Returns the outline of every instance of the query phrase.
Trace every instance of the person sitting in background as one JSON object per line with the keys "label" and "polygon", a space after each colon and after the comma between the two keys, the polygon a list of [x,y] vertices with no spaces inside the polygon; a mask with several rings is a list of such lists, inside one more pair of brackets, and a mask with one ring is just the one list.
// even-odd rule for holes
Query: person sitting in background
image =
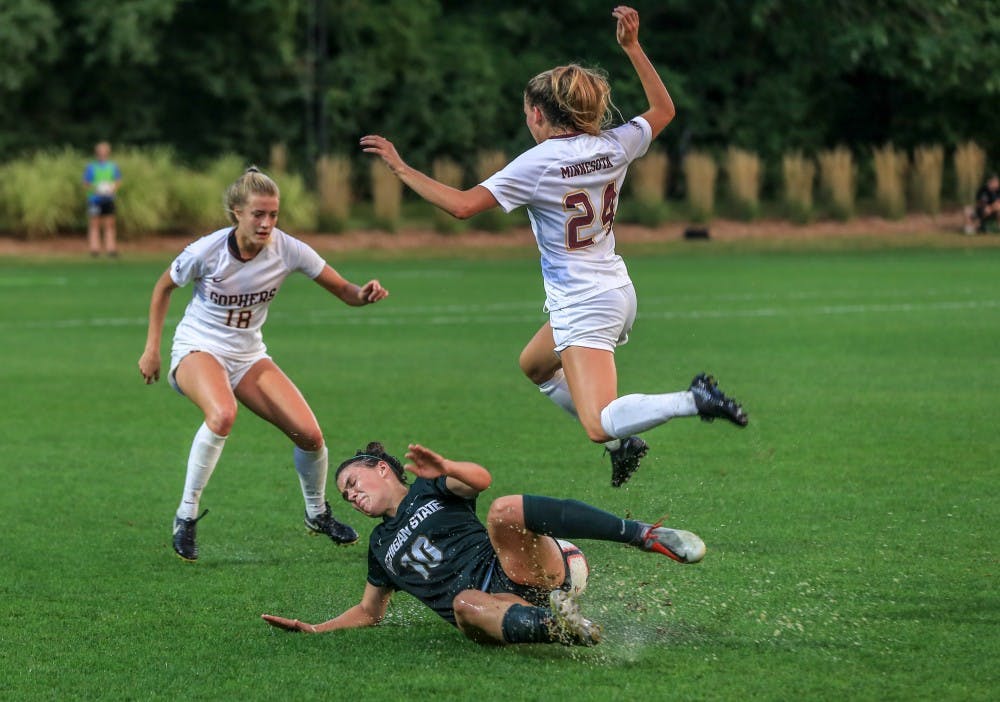
{"label": "person sitting in background", "polygon": [[1000,175],[994,172],[989,175],[981,188],[977,191],[974,208],[967,208],[967,219],[965,230],[966,234],[981,233],[1000,233]]}

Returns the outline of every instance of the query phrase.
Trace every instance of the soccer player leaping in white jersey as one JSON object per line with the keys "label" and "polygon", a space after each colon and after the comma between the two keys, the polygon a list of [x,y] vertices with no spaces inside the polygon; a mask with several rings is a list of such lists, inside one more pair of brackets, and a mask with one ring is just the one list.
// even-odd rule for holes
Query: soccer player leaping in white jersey
{"label": "soccer player leaping in white jersey", "polygon": [[685,392],[618,397],[614,349],[627,341],[636,313],[636,296],[624,262],[615,252],[613,220],[628,164],[642,155],[676,114],[672,99],[638,41],[639,15],[633,8],[621,6],[614,8],[617,40],[637,73],[649,104],[647,111],[615,129],[601,129],[611,122],[610,86],[602,73],[576,65],[559,66],[536,76],[526,86],[523,107],[527,126],[537,144],[479,185],[464,191],[447,186],[406,164],[390,141],[377,134],[361,138],[362,150],[380,156],[399,179],[427,201],[461,219],[500,205],[507,213],[524,204],[541,254],[548,320],[520,353],[520,369],[554,402],[578,418],[592,441],[604,444],[611,456],[613,486],[621,486],[632,476],[649,447],[636,435],[679,416],[698,416],[708,421],[721,417],[743,427],[749,421],[740,404],[723,395],[710,375],[698,374]]}
{"label": "soccer player leaping in white jersey", "polygon": [[252,167],[230,186],[224,198],[232,225],[196,240],[182,252],[156,282],[151,299],[146,347],[137,365],[147,385],[159,379],[161,367],[160,348],[162,332],[173,289],[193,282],[194,293],[175,332],[168,380],[176,391],[189,398],[203,413],[205,419],[196,434],[189,453],[183,496],[173,521],[173,549],[184,561],[197,560],[196,528],[200,498],[216,466],[237,414],[237,401],[284,432],[294,443],[294,462],[305,502],[305,526],[312,532],[329,536],[335,543],[353,543],[359,538],[356,530],[334,518],[325,496],[329,453],[316,418],[300,391],[268,355],[261,333],[270,304],[285,278],[295,272],[303,273],[348,305],[361,306],[377,302],[389,295],[376,279],[359,286],[344,279],[306,244],[278,229],[279,189],[272,179]]}

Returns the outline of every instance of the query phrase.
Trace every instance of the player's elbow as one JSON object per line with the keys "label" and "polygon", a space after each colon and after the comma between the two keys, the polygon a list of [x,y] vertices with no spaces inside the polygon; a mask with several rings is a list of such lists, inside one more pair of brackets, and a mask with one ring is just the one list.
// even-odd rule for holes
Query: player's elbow
{"label": "player's elbow", "polygon": [[454,217],[460,220],[466,220],[478,213],[478,210],[469,203],[465,202],[459,202],[450,208],[445,210]]}
{"label": "player's elbow", "polygon": [[380,609],[362,604],[359,608],[361,616],[359,622],[361,626],[376,626],[383,620],[386,614],[387,608],[383,607]]}
{"label": "player's elbow", "polygon": [[669,124],[674,118],[676,114],[676,109],[672,103],[657,110],[652,114],[647,117],[647,121],[650,125],[653,138],[656,138]]}
{"label": "player's elbow", "polygon": [[479,185],[467,190],[454,192],[454,196],[445,208],[448,212],[458,219],[464,220],[474,216],[498,204],[491,192],[483,186]]}

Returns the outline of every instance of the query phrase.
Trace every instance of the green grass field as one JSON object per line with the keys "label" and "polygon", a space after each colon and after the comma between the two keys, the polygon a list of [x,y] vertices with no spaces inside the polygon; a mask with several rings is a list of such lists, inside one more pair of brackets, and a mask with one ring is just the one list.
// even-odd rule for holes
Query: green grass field
{"label": "green grass field", "polygon": [[[532,253],[476,260],[330,260],[351,279],[377,275],[393,295],[376,308],[347,309],[303,277],[290,279],[274,304],[264,335],[271,353],[308,397],[326,433],[333,464],[373,438],[402,453],[410,440],[489,466],[496,481],[478,505],[484,515],[491,496],[529,492],[582,499],[612,511],[698,531],[710,548],[704,563],[687,567],[614,544],[583,542],[593,573],[583,609],[606,627],[606,642],[590,650],[538,645],[489,650],[470,643],[407,595],[398,595],[379,628],[312,637],[273,630],[258,618],[264,611],[318,622],[357,602],[367,569],[364,546],[340,548],[306,535],[290,443],[276,430],[244,410],[202,501],[212,511],[199,526],[200,562],[183,564],[170,549],[170,524],[181,491],[187,450],[201,417],[164,382],[146,388],[138,375],[149,291],[170,258],[115,261],[0,261],[0,400],[3,404],[3,538],[0,586],[0,699],[215,699],[794,700],[989,700],[1000,695],[1000,596],[997,588],[1000,458],[995,416],[1000,387],[1000,249],[906,249],[851,251],[777,251],[711,245],[625,252],[639,293],[640,315],[630,343],[618,352],[621,393],[684,389],[697,371],[709,370],[751,413],[748,429],[678,419],[645,435],[653,451],[625,489],[610,488],[608,462],[566,415],[546,401],[517,371],[517,353],[543,319],[540,275]],[[366,536],[372,524],[336,502],[334,508]],[[176,323],[191,292],[177,291],[169,320]]]}

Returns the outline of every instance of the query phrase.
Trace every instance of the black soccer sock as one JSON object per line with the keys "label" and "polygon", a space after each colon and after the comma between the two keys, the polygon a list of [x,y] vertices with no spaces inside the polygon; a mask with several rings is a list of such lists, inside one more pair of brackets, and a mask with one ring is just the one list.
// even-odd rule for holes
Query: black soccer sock
{"label": "black soccer sock", "polygon": [[522,495],[525,526],[529,531],[539,534],[568,539],[579,538],[635,544],[639,542],[645,525],[633,520],[624,519],[582,502],[570,499],[560,499],[531,495]]}
{"label": "black soccer sock", "polygon": [[511,644],[522,643],[551,643],[554,639],[549,628],[552,617],[550,610],[538,607],[514,604],[507,610],[502,620],[502,633],[504,641]]}

